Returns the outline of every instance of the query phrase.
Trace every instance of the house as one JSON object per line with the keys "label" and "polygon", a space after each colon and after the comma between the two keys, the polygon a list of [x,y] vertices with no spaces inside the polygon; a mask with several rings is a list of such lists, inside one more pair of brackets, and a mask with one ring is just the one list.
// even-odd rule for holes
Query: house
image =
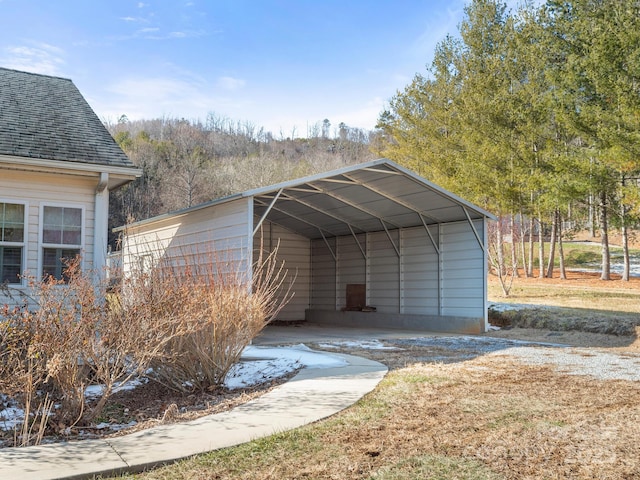
{"label": "house", "polygon": [[234,258],[250,278],[258,251],[272,251],[278,245],[277,254],[290,272],[295,272],[294,295],[277,319],[357,326],[406,328],[445,332],[478,333],[487,330],[487,223],[496,217],[385,158],[366,163],[237,194],[180,211],[151,218],[117,229],[123,236],[122,262],[125,274],[140,268],[149,268],[160,257],[179,258],[197,257],[204,251],[224,252],[225,258]]}
{"label": "house", "polygon": [[47,274],[60,278],[63,267],[62,259],[82,253],[83,268],[100,270],[105,264],[107,248],[109,192],[131,181],[141,174],[119,147],[73,83],[67,79],[0,68],[0,282],[19,289],[25,286],[24,271],[38,277]]}

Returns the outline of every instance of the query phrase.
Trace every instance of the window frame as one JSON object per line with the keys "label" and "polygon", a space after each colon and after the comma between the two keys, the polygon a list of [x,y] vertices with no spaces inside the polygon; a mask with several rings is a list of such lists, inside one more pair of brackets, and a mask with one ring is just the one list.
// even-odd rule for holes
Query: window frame
{"label": "window frame", "polygon": [[[39,278],[44,278],[44,269],[45,249],[77,250],[79,255],[81,255],[81,268],[83,267],[84,261],[82,254],[84,251],[86,232],[85,213],[85,204],[61,203],[46,202],[40,205],[39,224],[38,266]],[[50,208],[71,209],[80,210],[81,219],[80,224],[80,244],[70,244],[45,242],[44,236],[45,226],[45,208]]]}
{"label": "window frame", "polygon": [[22,276],[26,273],[27,250],[29,207],[28,202],[20,199],[0,197],[0,204],[5,204],[22,205],[24,210],[23,213],[23,238],[21,242],[17,242],[3,241],[0,235],[0,247],[16,247],[21,248],[19,281],[15,283],[8,283],[9,286],[26,286],[26,279]]}

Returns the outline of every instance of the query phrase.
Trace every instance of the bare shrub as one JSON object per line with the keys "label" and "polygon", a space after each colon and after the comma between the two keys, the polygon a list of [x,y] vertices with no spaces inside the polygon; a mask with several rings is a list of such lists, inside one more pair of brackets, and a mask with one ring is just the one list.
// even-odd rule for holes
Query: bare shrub
{"label": "bare shrub", "polygon": [[[242,351],[287,302],[290,296],[291,283],[284,285],[287,274],[283,263],[277,261],[277,249],[264,257],[262,253],[253,266],[252,275],[243,268],[246,263],[232,258],[230,252],[182,255],[176,265],[175,260],[164,260],[154,268],[150,278],[143,288],[156,291],[155,298],[173,299],[151,305],[151,309],[172,310],[171,316],[184,316],[180,319],[188,324],[188,333],[175,337],[166,344],[163,356],[157,358],[152,364],[153,369],[152,378],[170,388],[180,391],[186,391],[214,389],[222,385],[231,366],[238,361]],[[192,259],[206,260],[197,262]]]}
{"label": "bare shrub", "polygon": [[29,316],[24,308],[16,307],[10,308],[6,305],[0,308],[0,393],[12,399],[19,408],[24,412],[22,424],[14,429],[14,446],[36,445],[40,443],[44,435],[53,405],[47,394],[43,394],[42,389],[45,380],[46,372],[45,362],[35,346],[34,339],[34,333]]}
{"label": "bare shrub", "polygon": [[[138,272],[125,278],[115,287],[106,283],[106,276],[82,270],[80,257],[68,262],[63,279],[46,278],[41,280],[28,278],[29,290],[20,294],[29,299],[22,307],[0,309],[0,393],[11,398],[26,412],[23,424],[16,429],[14,443],[19,446],[39,443],[47,427],[64,434],[76,426],[89,425],[98,416],[115,390],[135,378],[145,375],[153,366],[153,377],[164,384],[178,390],[214,388],[222,383],[231,366],[237,362],[242,351],[287,301],[288,291],[276,302],[276,296],[286,277],[283,264],[278,264],[275,252],[255,263],[253,277],[240,266],[241,262],[212,257],[210,262],[189,262],[189,258],[167,259],[149,272]],[[99,384],[102,388],[97,401],[87,400],[85,393],[89,384]]]}
{"label": "bare shrub", "polygon": [[[24,411],[34,411],[29,407],[36,397],[35,392],[47,388],[57,408],[52,412],[52,423],[57,431],[63,433],[75,426],[89,424],[98,416],[116,387],[142,375],[158,355],[163,355],[165,345],[176,335],[185,334],[184,324],[167,315],[153,316],[139,314],[146,312],[136,303],[123,307],[118,290],[114,290],[106,283],[104,276],[81,270],[81,258],[68,261],[63,279],[47,278],[40,280],[29,278],[29,303],[22,308],[4,309],[0,318],[0,353],[3,361],[0,367],[0,392],[18,399]],[[102,388],[97,401],[91,409],[87,409],[86,389],[91,384],[100,384]]]}
{"label": "bare shrub", "polygon": [[488,229],[489,240],[487,253],[491,270],[489,270],[497,276],[505,298],[509,295],[514,280],[518,275],[518,267],[515,253],[516,245],[512,232],[511,240],[508,244],[512,255],[505,255],[505,247],[508,243],[504,241],[504,219],[501,218],[498,222],[490,222]]}

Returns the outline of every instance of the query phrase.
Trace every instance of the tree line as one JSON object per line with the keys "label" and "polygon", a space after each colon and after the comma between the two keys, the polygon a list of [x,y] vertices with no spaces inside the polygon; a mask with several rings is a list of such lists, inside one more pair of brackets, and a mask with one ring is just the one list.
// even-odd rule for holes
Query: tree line
{"label": "tree line", "polygon": [[[499,215],[501,219],[495,231],[496,247],[491,254],[498,273],[516,272],[519,263],[526,274],[533,275],[533,234],[552,239],[548,268],[544,268],[544,242],[539,242],[539,277],[551,275],[556,245],[561,247],[566,228],[574,226],[598,228],[602,243],[601,279],[610,279],[609,230],[616,227],[622,234],[625,281],[629,276],[628,232],[639,224],[640,210],[640,3],[634,0],[550,0],[539,6],[528,3],[514,11],[498,0],[472,0],[468,5],[456,36],[450,35],[438,44],[426,74],[417,74],[412,82],[394,96],[378,120],[383,155],[412,168],[425,177]],[[508,234],[514,248],[505,250],[504,234]],[[517,237],[523,242],[517,258]],[[524,239],[529,241],[527,256]]]}

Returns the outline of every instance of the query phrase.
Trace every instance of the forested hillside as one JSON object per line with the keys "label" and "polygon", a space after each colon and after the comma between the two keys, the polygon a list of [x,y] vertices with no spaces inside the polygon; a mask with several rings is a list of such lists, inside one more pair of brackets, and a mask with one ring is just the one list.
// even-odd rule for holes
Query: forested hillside
{"label": "forested hillside", "polygon": [[161,119],[129,121],[124,116],[115,124],[106,126],[133,163],[143,170],[143,177],[111,195],[110,228],[164,213],[185,208],[213,199],[254,188],[377,158],[371,146],[376,140],[375,133],[349,127],[342,123],[333,128],[328,119],[310,127],[306,138],[277,137],[247,122],[238,122],[211,114],[204,123],[178,119]]}

